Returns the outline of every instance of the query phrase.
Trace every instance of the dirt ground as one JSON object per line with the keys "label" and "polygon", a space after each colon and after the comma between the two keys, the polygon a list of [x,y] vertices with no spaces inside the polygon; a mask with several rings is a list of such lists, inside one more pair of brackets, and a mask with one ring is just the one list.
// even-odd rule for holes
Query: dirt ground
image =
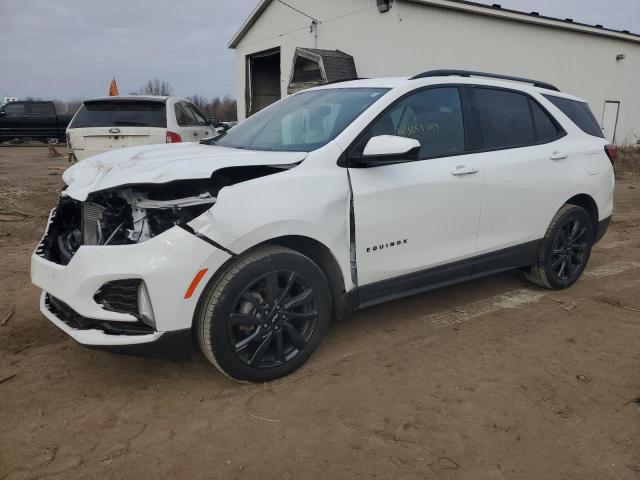
{"label": "dirt ground", "polygon": [[640,158],[623,160],[617,183],[615,217],[605,239],[594,249],[586,275],[568,291],[548,292],[530,286],[519,273],[504,274],[368,308],[332,328],[311,361],[290,377],[265,385],[243,385],[227,379],[197,355],[189,362],[136,358],[88,349],[75,343],[42,317],[38,310],[39,291],[29,283],[29,257],[42,233],[48,211],[55,204],[65,160],[48,158],[46,147],[0,147],[0,322],[12,304],[16,311],[0,329],[0,479],[292,478],[467,479],[640,479]]}

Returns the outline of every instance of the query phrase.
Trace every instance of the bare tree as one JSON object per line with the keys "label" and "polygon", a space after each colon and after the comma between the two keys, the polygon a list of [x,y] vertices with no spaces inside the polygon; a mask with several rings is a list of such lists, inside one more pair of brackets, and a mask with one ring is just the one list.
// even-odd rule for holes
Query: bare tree
{"label": "bare tree", "polygon": [[65,101],[54,99],[53,102],[55,104],[56,110],[58,114],[65,114],[72,115],[76,113],[78,109],[82,106],[84,100],[80,99],[74,99],[67,101]]}
{"label": "bare tree", "polygon": [[227,96],[222,98],[218,97],[215,97],[209,101],[203,96],[197,94],[186,98],[195,105],[209,118],[214,117],[221,121],[235,121],[237,118],[236,101]]}
{"label": "bare tree", "polygon": [[69,114],[75,114],[80,108],[83,104],[83,100],[78,98],[76,98],[66,102],[66,113]]}
{"label": "bare tree", "polygon": [[223,97],[217,109],[217,118],[224,121],[233,121],[237,120],[237,109],[236,100],[232,99],[227,95]]}
{"label": "bare tree", "polygon": [[55,104],[54,105],[57,113],[60,114],[66,114],[66,108],[67,110],[66,102],[61,100],[59,100],[55,99],[51,101]]}
{"label": "bare tree", "polygon": [[169,96],[173,95],[173,88],[168,82],[160,80],[157,77],[152,79],[148,80],[146,84],[137,91],[136,93],[140,95],[148,95]]}
{"label": "bare tree", "polygon": [[193,95],[186,98],[205,114],[210,117],[214,116],[212,112],[209,107],[211,103],[207,101],[205,97],[197,94]]}

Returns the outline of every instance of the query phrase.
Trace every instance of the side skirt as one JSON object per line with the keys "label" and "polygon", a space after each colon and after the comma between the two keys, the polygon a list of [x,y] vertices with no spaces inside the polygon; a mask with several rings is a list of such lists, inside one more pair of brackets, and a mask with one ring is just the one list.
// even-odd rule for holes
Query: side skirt
{"label": "side skirt", "polygon": [[467,281],[505,271],[532,265],[535,261],[539,240],[526,243],[444,265],[385,280],[362,286],[357,289],[358,308],[362,308],[392,300]]}

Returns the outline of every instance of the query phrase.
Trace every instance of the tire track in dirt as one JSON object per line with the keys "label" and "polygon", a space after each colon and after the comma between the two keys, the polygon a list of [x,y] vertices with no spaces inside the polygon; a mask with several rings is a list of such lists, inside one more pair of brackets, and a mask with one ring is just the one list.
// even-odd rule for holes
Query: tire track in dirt
{"label": "tire track in dirt", "polygon": [[[475,318],[501,310],[521,307],[538,301],[547,296],[548,291],[531,288],[522,288],[448,310],[420,317],[422,321],[428,321],[433,328],[442,328],[466,322]],[[640,262],[628,261],[616,261],[610,264],[597,267],[584,272],[585,278],[594,279],[620,274],[632,269],[640,268]]]}

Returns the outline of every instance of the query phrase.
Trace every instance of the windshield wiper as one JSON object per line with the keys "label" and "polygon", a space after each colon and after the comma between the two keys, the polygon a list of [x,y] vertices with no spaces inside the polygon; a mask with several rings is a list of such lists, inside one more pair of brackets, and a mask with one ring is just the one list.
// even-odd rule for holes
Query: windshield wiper
{"label": "windshield wiper", "polygon": [[204,138],[198,143],[202,144],[213,145],[219,140],[227,134],[227,131],[224,132],[219,134],[220,135],[209,137]]}

